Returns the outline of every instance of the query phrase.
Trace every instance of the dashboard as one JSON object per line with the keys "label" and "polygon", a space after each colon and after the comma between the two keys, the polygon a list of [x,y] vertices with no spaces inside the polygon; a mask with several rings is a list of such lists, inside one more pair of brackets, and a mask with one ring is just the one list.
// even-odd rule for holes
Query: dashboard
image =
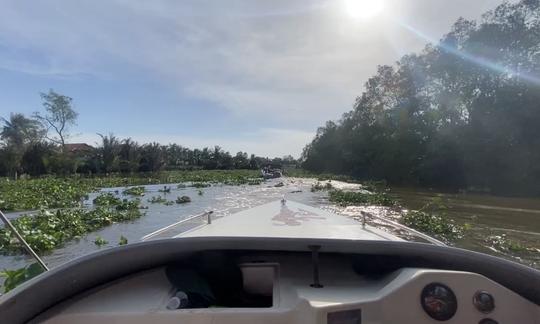
{"label": "dashboard", "polygon": [[[34,319],[33,323],[63,324],[72,323],[156,323],[209,323],[316,323],[325,324],[412,323],[475,323],[486,324],[501,323],[540,324],[540,307],[501,285],[481,275],[469,272],[406,267],[397,269],[362,271],[362,266],[349,256],[337,254],[321,254],[317,260],[317,277],[318,285],[314,285],[314,265],[312,256],[308,253],[251,253],[247,255],[236,255],[223,258],[227,265],[221,264],[222,259],[209,256],[213,261],[210,266],[203,266],[207,259],[189,259],[198,264],[192,268],[196,274],[185,271],[190,262],[161,266],[131,274],[80,293],[55,306]],[[214,298],[213,305],[191,307],[178,301],[178,287],[184,285],[184,290],[202,289],[200,284],[195,289],[192,282],[199,281],[198,273],[207,278],[214,275],[216,280],[208,279],[209,290],[217,290],[216,285],[235,282],[235,272],[226,270],[232,264],[238,266],[241,281],[238,286],[225,286],[220,297]],[[241,290],[248,296],[259,299],[256,304],[235,300],[235,294]]]}

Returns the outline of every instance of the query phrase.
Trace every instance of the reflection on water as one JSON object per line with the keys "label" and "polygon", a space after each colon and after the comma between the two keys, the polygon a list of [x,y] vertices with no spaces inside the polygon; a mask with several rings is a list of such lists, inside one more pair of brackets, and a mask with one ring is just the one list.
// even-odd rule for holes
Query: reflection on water
{"label": "reflection on water", "polygon": [[[122,235],[131,243],[138,242],[143,236],[165,226],[204,211],[213,210],[215,217],[221,217],[262,204],[283,198],[332,211],[347,214],[355,218],[363,210],[396,220],[400,216],[399,212],[382,207],[371,206],[346,209],[329,204],[326,192],[310,192],[311,186],[316,180],[306,179],[281,178],[254,186],[225,186],[219,185],[202,189],[203,194],[199,196],[197,188],[177,188],[174,184],[170,193],[165,194],[158,191],[163,185],[146,185],[147,193],[142,199],[143,205],[147,206],[146,215],[132,222],[115,224],[96,232],[86,235],[43,257],[47,264],[53,267],[75,258],[98,250],[117,245]],[[540,251],[504,251],[490,242],[486,242],[486,237],[506,235],[506,239],[519,242],[525,246],[539,248],[540,234],[540,200],[503,198],[486,196],[464,195],[452,195],[405,189],[395,189],[391,192],[408,208],[418,208],[434,197],[441,197],[449,207],[449,215],[459,223],[471,223],[471,228],[463,239],[456,243],[457,246],[502,256],[540,268]],[[11,269],[23,266],[33,261],[28,256],[0,256],[0,269],[6,268]],[[159,195],[164,196],[169,200],[174,200],[179,196],[188,195],[193,201],[187,204],[167,206],[163,204],[151,204],[146,200]],[[93,243],[98,234],[110,243],[100,248]],[[85,203],[90,206],[97,193],[93,193]],[[121,192],[123,188],[109,188],[102,191]],[[286,185],[281,187],[273,186],[282,181]]]}

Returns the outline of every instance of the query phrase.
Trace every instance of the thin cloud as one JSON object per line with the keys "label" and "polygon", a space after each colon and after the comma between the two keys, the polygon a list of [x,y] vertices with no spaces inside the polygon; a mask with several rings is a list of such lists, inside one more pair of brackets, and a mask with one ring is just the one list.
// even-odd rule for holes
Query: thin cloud
{"label": "thin cloud", "polygon": [[[63,79],[92,76],[94,83],[100,80],[123,87],[126,79],[141,78],[175,91],[178,97],[199,100],[225,111],[241,125],[248,121],[255,127],[270,129],[287,129],[292,132],[308,133],[329,119],[336,119],[349,110],[368,77],[375,73],[377,64],[391,64],[403,54],[419,50],[425,45],[426,40],[414,36],[393,21],[414,19],[416,27],[431,35],[442,35],[458,17],[476,18],[488,7],[494,7],[500,0],[442,2],[429,0],[388,1],[385,15],[368,23],[353,20],[344,13],[342,1],[315,1],[293,0],[260,1],[244,0],[212,1],[170,1],[162,0],[139,2],[125,0],[78,2],[57,0],[32,2],[4,0],[0,14],[0,68],[32,75]],[[77,102],[79,109],[92,110],[91,103]],[[241,129],[235,134],[240,144],[243,134]],[[129,107],[110,107],[124,110],[128,116]],[[301,148],[296,146],[293,153],[299,155]],[[206,136],[195,133],[193,137]],[[158,108],[148,107],[149,112]],[[133,115],[129,118],[145,118]]]}

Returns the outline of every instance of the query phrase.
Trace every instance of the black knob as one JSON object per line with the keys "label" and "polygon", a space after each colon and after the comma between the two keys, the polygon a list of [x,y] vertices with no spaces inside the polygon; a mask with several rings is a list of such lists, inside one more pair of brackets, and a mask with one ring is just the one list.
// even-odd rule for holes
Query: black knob
{"label": "black knob", "polygon": [[487,319],[483,319],[478,323],[481,324],[498,324],[498,322],[492,319],[486,318]]}
{"label": "black knob", "polygon": [[445,285],[438,283],[431,283],[424,288],[421,294],[421,304],[425,312],[434,319],[440,321],[446,321],[452,318],[455,314],[457,310],[457,300],[455,295],[451,289]]}
{"label": "black knob", "polygon": [[483,291],[477,291],[473,297],[473,303],[477,310],[478,310],[483,313],[489,313],[493,311],[495,307],[495,304],[493,296],[487,292]]}

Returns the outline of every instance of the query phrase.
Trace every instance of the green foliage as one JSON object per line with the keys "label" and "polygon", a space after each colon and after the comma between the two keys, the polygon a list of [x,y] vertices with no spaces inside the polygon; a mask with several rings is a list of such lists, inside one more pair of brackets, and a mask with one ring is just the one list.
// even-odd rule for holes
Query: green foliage
{"label": "green foliage", "polygon": [[191,198],[187,196],[181,196],[176,199],[176,203],[179,204],[183,204],[191,202]]}
{"label": "green foliage", "polygon": [[135,196],[144,196],[146,189],[145,191],[145,187],[141,186],[137,187],[132,187],[127,189],[123,191],[123,194]]}
{"label": "green foliage", "polygon": [[49,136],[47,133],[47,138],[57,144],[64,146],[65,140],[69,135],[68,131],[70,126],[74,125],[79,114],[72,108],[72,98],[59,94],[51,89],[48,93],[41,93],[41,97],[43,101],[43,105],[46,111],[45,116],[39,113],[35,113],[35,117],[42,122],[43,126],[48,130],[52,130],[57,134]]}
{"label": "green foliage", "polygon": [[445,240],[450,241],[455,240],[461,237],[464,229],[456,224],[445,215],[441,215],[420,211],[410,211],[401,218],[401,222],[405,225],[426,234]]}
{"label": "green foliage", "polygon": [[118,245],[124,245],[128,244],[128,239],[126,237],[122,236],[121,235]]}
{"label": "green foliage", "polygon": [[331,182],[328,182],[323,185],[322,183],[318,182],[316,184],[312,185],[311,190],[311,192],[324,191],[332,190],[333,188]]}
{"label": "green foliage", "polygon": [[303,167],[312,172],[345,173],[359,179],[378,179],[397,184],[457,189],[474,187],[497,193],[540,195],[540,128],[536,127],[540,122],[540,84],[538,77],[540,62],[538,55],[540,16],[540,6],[538,1],[523,0],[516,3],[506,2],[484,15],[481,23],[459,19],[440,43],[427,46],[421,53],[403,56],[396,66],[380,66],[376,74],[367,81],[364,92],[359,95],[352,111],[345,114],[339,122],[328,122],[318,130],[314,140],[305,147],[302,157]]}
{"label": "green foliage", "polygon": [[407,226],[429,235],[439,238],[446,241],[453,241],[462,237],[467,228],[466,226],[457,225],[447,214],[448,207],[441,198],[434,198],[417,211],[410,211],[401,218],[400,222]]}
{"label": "green foliage", "polygon": [[37,120],[25,117],[23,114],[17,113],[11,113],[9,120],[1,117],[0,120],[5,124],[0,129],[0,138],[4,141],[5,147],[3,151],[1,162],[3,168],[11,175],[15,175],[15,179],[18,173],[23,171],[21,167],[25,151],[29,149],[33,143],[39,142],[43,134],[43,129]]}
{"label": "green foliage", "polygon": [[101,164],[100,168],[102,172],[108,173],[118,169],[120,161],[120,152],[121,148],[120,144],[120,140],[111,133],[107,136],[101,134],[97,134],[101,137],[102,143],[98,149],[98,153],[101,158]]}
{"label": "green foliage", "polygon": [[109,243],[108,241],[99,236],[98,235],[94,241],[94,244],[100,247]]}
{"label": "green foliage", "polygon": [[329,192],[329,200],[342,206],[364,205],[368,205],[385,206],[392,207],[397,205],[397,202],[391,198],[385,193],[377,192],[379,193],[371,193],[357,192],[338,190],[333,190]]}
{"label": "green foliage", "polygon": [[93,204],[100,206],[115,206],[121,203],[121,199],[117,197],[113,194],[109,192],[105,193],[101,193],[93,200]]}
{"label": "green foliage", "polygon": [[[31,179],[21,179],[16,181],[5,179],[0,179],[0,209],[5,211],[22,210],[31,210],[43,208],[63,208],[78,207],[87,194],[100,188],[167,183],[180,183],[177,187],[182,188],[184,182],[204,183],[203,187],[213,183],[221,183],[229,185],[258,184],[262,182],[258,171],[246,170],[223,171],[217,170],[204,171],[198,170],[196,171],[170,171],[158,173],[142,173],[125,176],[115,175],[104,177],[79,177],[75,176],[58,178],[51,177]],[[124,193],[137,196],[144,196],[144,187],[133,187],[127,189]],[[98,198],[98,205],[102,199],[106,200],[111,197]]]}
{"label": "green foliage", "polygon": [[26,210],[42,208],[62,208],[75,207],[79,206],[81,200],[86,197],[88,192],[94,190],[93,186],[86,182],[74,179],[44,178],[42,179],[29,180],[23,179],[15,181],[5,180],[0,180],[0,209],[8,211],[13,210]]}
{"label": "green foliage", "polygon": [[[92,210],[76,209],[70,209],[58,210],[54,212],[43,210],[34,215],[24,215],[11,222],[31,247],[38,253],[47,252],[61,246],[67,241],[78,238],[90,232],[98,230],[115,222],[121,222],[133,220],[143,216],[138,208],[138,201],[129,201],[125,200],[114,208],[109,207],[99,206]],[[10,231],[0,227],[0,250],[4,253],[24,253],[24,249],[17,240],[13,239]]]}
{"label": "green foliage", "polygon": [[0,276],[5,278],[3,285],[3,289],[4,293],[6,293],[13,289],[24,282],[31,279],[36,276],[42,273],[45,270],[38,263],[34,263],[20,269],[12,270],[5,270],[0,272]]}
{"label": "green foliage", "polygon": [[121,203],[120,203],[115,206],[115,210],[120,211],[128,211],[133,210],[140,209],[140,198],[139,200],[138,198],[133,200],[123,199]]}

